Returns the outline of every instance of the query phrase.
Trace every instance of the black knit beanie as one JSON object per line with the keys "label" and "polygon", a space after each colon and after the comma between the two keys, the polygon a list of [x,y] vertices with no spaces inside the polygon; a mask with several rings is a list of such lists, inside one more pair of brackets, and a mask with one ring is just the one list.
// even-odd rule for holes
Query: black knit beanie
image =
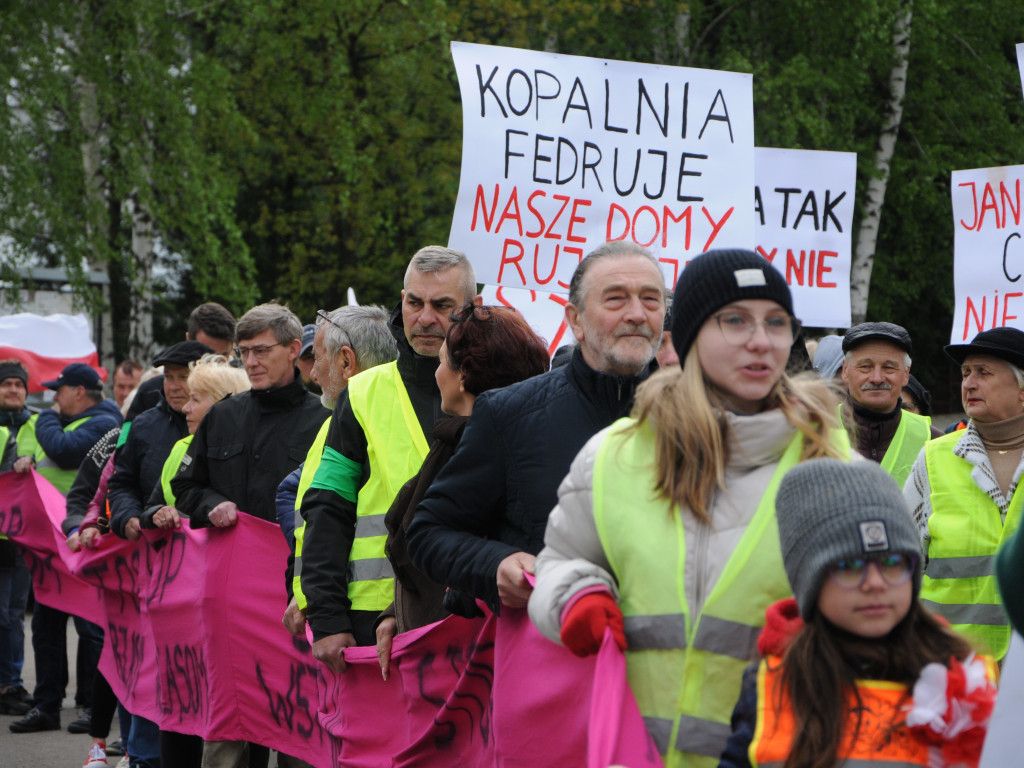
{"label": "black knit beanie", "polygon": [[672,307],[672,340],[681,364],[685,365],[685,357],[705,320],[718,309],[735,301],[750,299],[766,299],[776,302],[792,315],[792,299],[786,280],[766,259],[752,251],[737,249],[711,250],[697,257],[686,266],[677,282]]}
{"label": "black knit beanie", "polygon": [[25,369],[22,365],[15,363],[4,363],[0,365],[0,381],[9,378],[15,378],[21,380],[27,390],[28,384],[28,376]]}

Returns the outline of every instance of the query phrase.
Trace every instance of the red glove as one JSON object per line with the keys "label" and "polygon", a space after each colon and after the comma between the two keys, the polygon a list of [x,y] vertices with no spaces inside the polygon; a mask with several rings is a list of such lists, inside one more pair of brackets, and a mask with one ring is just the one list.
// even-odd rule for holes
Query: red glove
{"label": "red glove", "polygon": [[610,628],[619,648],[624,651],[627,647],[624,631],[624,622],[622,613],[611,594],[604,590],[582,596],[571,605],[564,618],[560,634],[561,642],[577,656],[584,657],[597,653],[601,646],[606,626]]}

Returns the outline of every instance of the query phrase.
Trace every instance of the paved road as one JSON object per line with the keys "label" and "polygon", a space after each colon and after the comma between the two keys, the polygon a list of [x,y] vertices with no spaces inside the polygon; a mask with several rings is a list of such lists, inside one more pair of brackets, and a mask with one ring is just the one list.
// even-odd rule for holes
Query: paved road
{"label": "paved road", "polygon": [[[0,715],[0,767],[5,768],[80,768],[84,762],[91,740],[87,734],[73,735],[64,730],[25,734],[11,734],[8,725],[20,717]],[[61,714],[62,723],[64,727],[79,715],[74,706],[75,686],[75,663],[77,644],[77,635],[74,630],[73,622],[68,621],[69,685]],[[34,658],[31,647],[30,616],[26,616],[26,654],[23,676],[26,689],[31,692],[35,684]],[[118,738],[119,730],[116,717],[110,739]],[[118,762],[119,758],[108,758],[112,767]]]}

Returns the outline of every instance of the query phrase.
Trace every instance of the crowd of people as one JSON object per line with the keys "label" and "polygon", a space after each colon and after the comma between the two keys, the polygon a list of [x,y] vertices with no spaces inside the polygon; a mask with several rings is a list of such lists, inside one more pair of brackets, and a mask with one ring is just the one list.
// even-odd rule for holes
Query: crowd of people
{"label": "crowd of people", "polygon": [[[218,303],[193,310],[186,339],[157,353],[148,367],[130,359],[115,367],[109,401],[97,371],[77,362],[41,386],[54,391],[54,408],[36,413],[26,406],[29,373],[21,360],[0,360],[0,471],[37,472],[67,497],[64,531],[71,550],[96,547],[105,535],[138,541],[143,529],[232,528],[244,513],[279,525],[292,553],[287,562],[260,564],[281,572],[281,604],[267,606],[297,638],[312,633],[312,658],[343,675],[350,646],[374,646],[386,682],[396,636],[447,618],[492,612],[500,622],[527,616],[547,639],[536,654],[592,656],[609,635],[625,654],[627,678],[653,746],[666,766],[829,766],[843,760],[885,760],[920,766],[976,765],[1013,622],[1024,620],[1024,540],[1016,536],[1024,501],[1024,331],[996,328],[944,351],[961,368],[964,419],[944,432],[932,423],[930,395],[910,373],[914,344],[904,327],[871,321],[807,344],[784,277],[753,251],[715,250],[691,260],[671,294],[655,257],[630,242],[609,242],[582,258],[571,280],[565,314],[576,341],[549,360],[546,344],[513,308],[482,306],[473,266],[464,254],[442,246],[425,246],[410,259],[395,309],[357,305],[322,311],[306,326],[287,307],[273,302],[250,308],[238,321]],[[207,741],[124,710],[97,668],[105,632],[82,617],[72,616],[79,637],[75,702],[81,712],[66,728],[91,736],[85,766],[108,765],[108,751],[129,766],[227,768],[268,765],[268,748],[245,741]],[[29,573],[17,543],[0,539],[0,709],[14,734],[59,729],[67,684],[66,614],[37,602],[31,616],[37,683],[29,694],[21,677]],[[551,765],[584,764],[586,733],[560,735],[566,753],[551,754]],[[580,707],[576,690],[540,691],[545,707]],[[120,715],[120,750],[108,741],[115,712]],[[309,765],[280,751],[279,767]],[[927,709],[938,695],[949,707]]]}

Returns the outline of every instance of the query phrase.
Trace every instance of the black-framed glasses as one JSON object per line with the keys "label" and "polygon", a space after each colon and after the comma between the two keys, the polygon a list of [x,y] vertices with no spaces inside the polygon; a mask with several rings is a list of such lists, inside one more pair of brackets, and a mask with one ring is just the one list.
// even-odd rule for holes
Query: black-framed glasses
{"label": "black-framed glasses", "polygon": [[344,330],[344,328],[332,319],[326,310],[320,309],[316,312],[317,318],[314,325],[319,328],[325,322],[329,323],[342,330]]}
{"label": "black-framed glasses", "polygon": [[840,560],[830,565],[828,573],[831,579],[839,586],[846,589],[858,589],[864,584],[870,565],[876,566],[884,581],[891,586],[899,586],[908,582],[913,575],[917,562],[917,556],[897,553]]}
{"label": "black-framed glasses", "polygon": [[251,353],[257,360],[264,360],[272,348],[281,345],[279,342],[274,344],[249,347],[235,347],[234,352],[237,357],[244,362]]}
{"label": "black-framed glasses", "polygon": [[773,347],[780,348],[789,348],[799,332],[800,324],[797,319],[783,312],[768,315],[763,320],[759,320],[749,313],[741,310],[727,310],[714,315],[724,339],[729,343],[739,346],[746,345],[754,335],[759,325],[764,327],[767,336]]}

